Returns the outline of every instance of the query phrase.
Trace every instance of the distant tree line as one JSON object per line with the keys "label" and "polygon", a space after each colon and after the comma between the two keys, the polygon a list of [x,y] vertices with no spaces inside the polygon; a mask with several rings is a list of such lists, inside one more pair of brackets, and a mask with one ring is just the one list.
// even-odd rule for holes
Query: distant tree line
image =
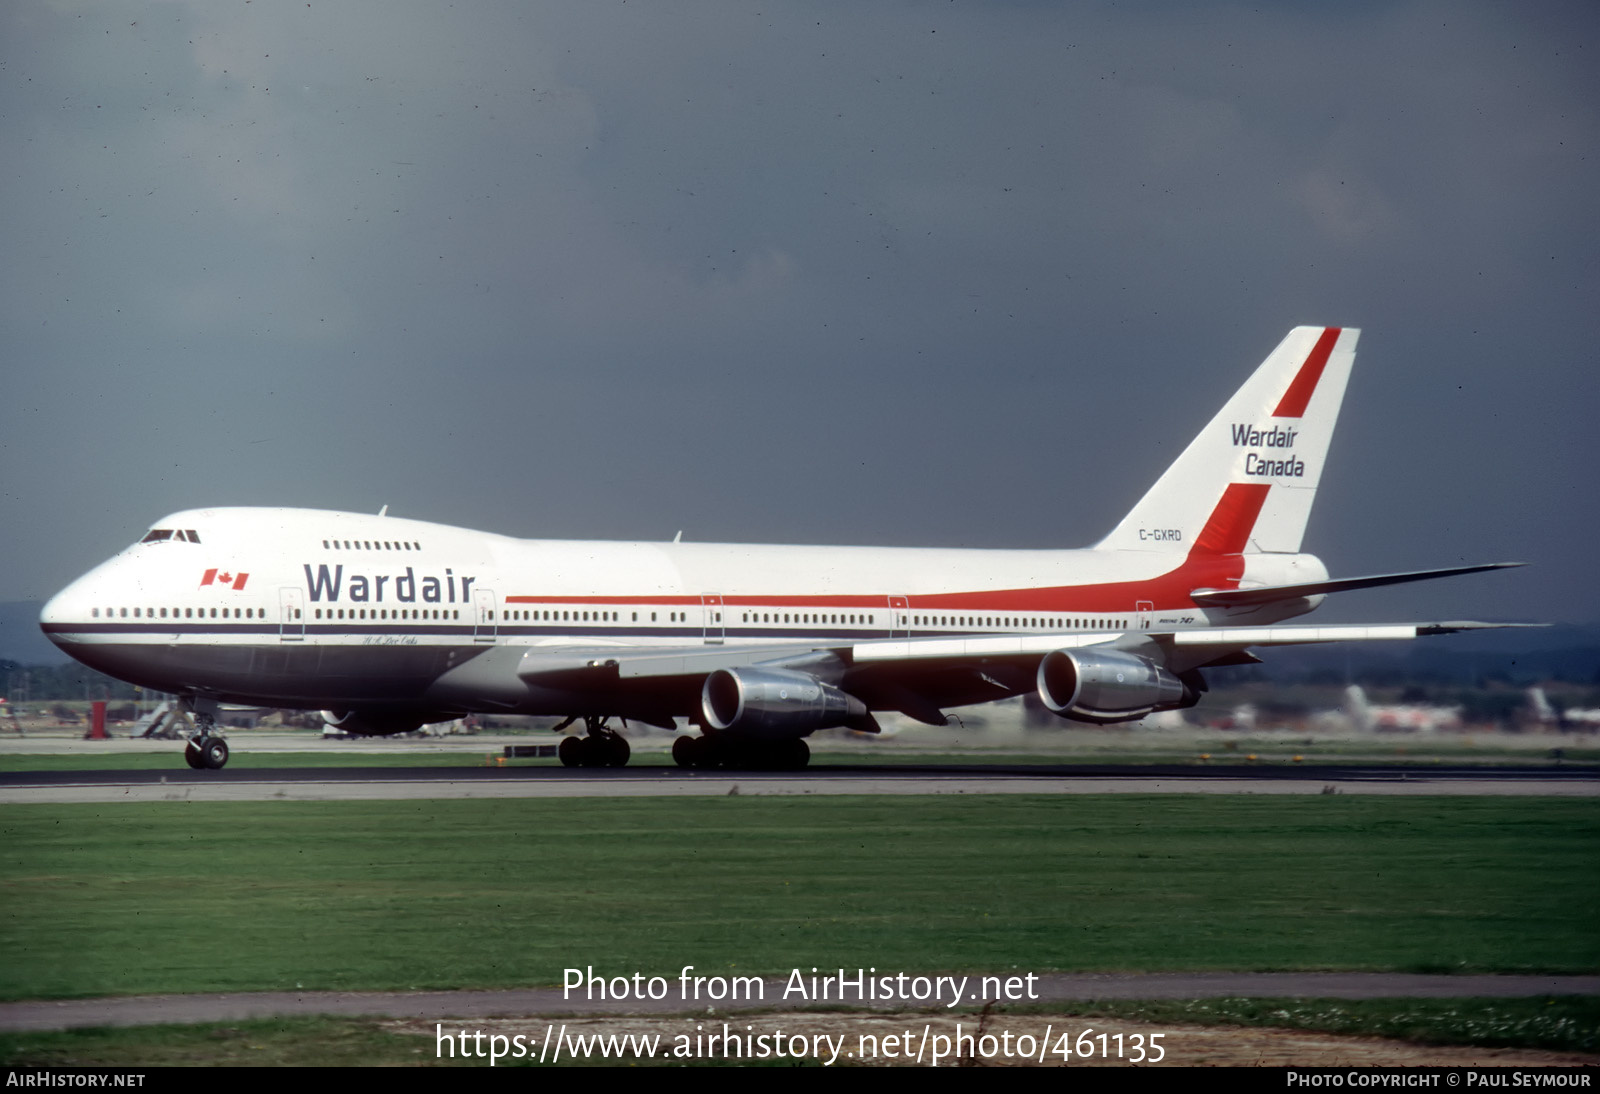
{"label": "distant tree line", "polygon": [[58,665],[25,665],[7,660],[0,660],[0,681],[4,681],[4,696],[11,701],[41,702],[67,700],[133,700],[141,695],[133,685],[120,681],[75,662]]}

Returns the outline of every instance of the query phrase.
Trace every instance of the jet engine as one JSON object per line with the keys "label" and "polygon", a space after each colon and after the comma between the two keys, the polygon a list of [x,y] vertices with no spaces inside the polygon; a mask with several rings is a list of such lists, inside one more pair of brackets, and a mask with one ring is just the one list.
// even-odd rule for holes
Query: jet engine
{"label": "jet engine", "polygon": [[326,724],[354,736],[381,736],[412,732],[429,722],[449,720],[449,715],[427,713],[423,714],[374,711],[334,711],[325,710],[320,713]]}
{"label": "jet engine", "polygon": [[868,718],[864,702],[802,671],[736,667],[716,670],[708,675],[702,689],[701,708],[708,728],[766,739],[799,738],[819,729],[845,725]]}
{"label": "jet engine", "polygon": [[1039,697],[1051,711],[1063,717],[1098,724],[1135,720],[1155,711],[1191,706],[1198,700],[1198,692],[1148,658],[1119,650],[1055,650],[1043,657],[1036,676]]}

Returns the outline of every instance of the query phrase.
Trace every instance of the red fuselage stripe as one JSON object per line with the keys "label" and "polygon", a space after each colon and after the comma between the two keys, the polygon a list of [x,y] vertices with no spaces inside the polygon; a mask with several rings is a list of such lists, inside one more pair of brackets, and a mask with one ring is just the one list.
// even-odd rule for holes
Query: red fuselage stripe
{"label": "red fuselage stripe", "polygon": [[1270,489],[1270,484],[1230,483],[1186,558],[1176,568],[1150,579],[1085,585],[941,593],[894,598],[902,603],[891,604],[889,595],[717,595],[714,599],[691,595],[506,596],[506,604],[554,605],[713,606],[719,603],[725,608],[804,609],[819,611],[882,610],[897,609],[913,612],[953,611],[1020,614],[1039,613],[1130,613],[1143,601],[1162,609],[1195,607],[1189,594],[1197,588],[1222,589],[1235,587],[1244,570],[1243,552]]}

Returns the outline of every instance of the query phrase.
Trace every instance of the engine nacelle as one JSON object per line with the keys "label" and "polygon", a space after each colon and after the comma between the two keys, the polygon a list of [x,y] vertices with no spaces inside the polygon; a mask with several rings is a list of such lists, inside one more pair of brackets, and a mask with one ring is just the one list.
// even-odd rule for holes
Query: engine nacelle
{"label": "engine nacelle", "polygon": [[1042,659],[1036,676],[1039,697],[1052,712],[1071,719],[1098,724],[1135,720],[1155,711],[1194,705],[1197,695],[1174,675],[1145,657],[1119,650],[1054,650]]}
{"label": "engine nacelle", "polygon": [[717,670],[708,675],[702,689],[702,712],[709,728],[766,739],[798,738],[820,729],[842,726],[867,716],[866,706],[859,699],[806,673],[790,670],[739,667]]}
{"label": "engine nacelle", "polygon": [[380,736],[412,732],[431,721],[448,720],[449,716],[367,711],[334,711],[324,710],[320,714],[327,725],[354,736]]}

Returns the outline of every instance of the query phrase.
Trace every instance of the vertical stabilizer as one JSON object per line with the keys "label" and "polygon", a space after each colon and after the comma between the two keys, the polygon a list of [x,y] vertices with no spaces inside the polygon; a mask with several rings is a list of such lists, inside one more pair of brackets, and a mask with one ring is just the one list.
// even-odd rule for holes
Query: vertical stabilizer
{"label": "vertical stabilizer", "polygon": [[1360,331],[1346,327],[1299,327],[1293,329],[1098,548],[1183,553],[1298,552],[1342,400]]}

